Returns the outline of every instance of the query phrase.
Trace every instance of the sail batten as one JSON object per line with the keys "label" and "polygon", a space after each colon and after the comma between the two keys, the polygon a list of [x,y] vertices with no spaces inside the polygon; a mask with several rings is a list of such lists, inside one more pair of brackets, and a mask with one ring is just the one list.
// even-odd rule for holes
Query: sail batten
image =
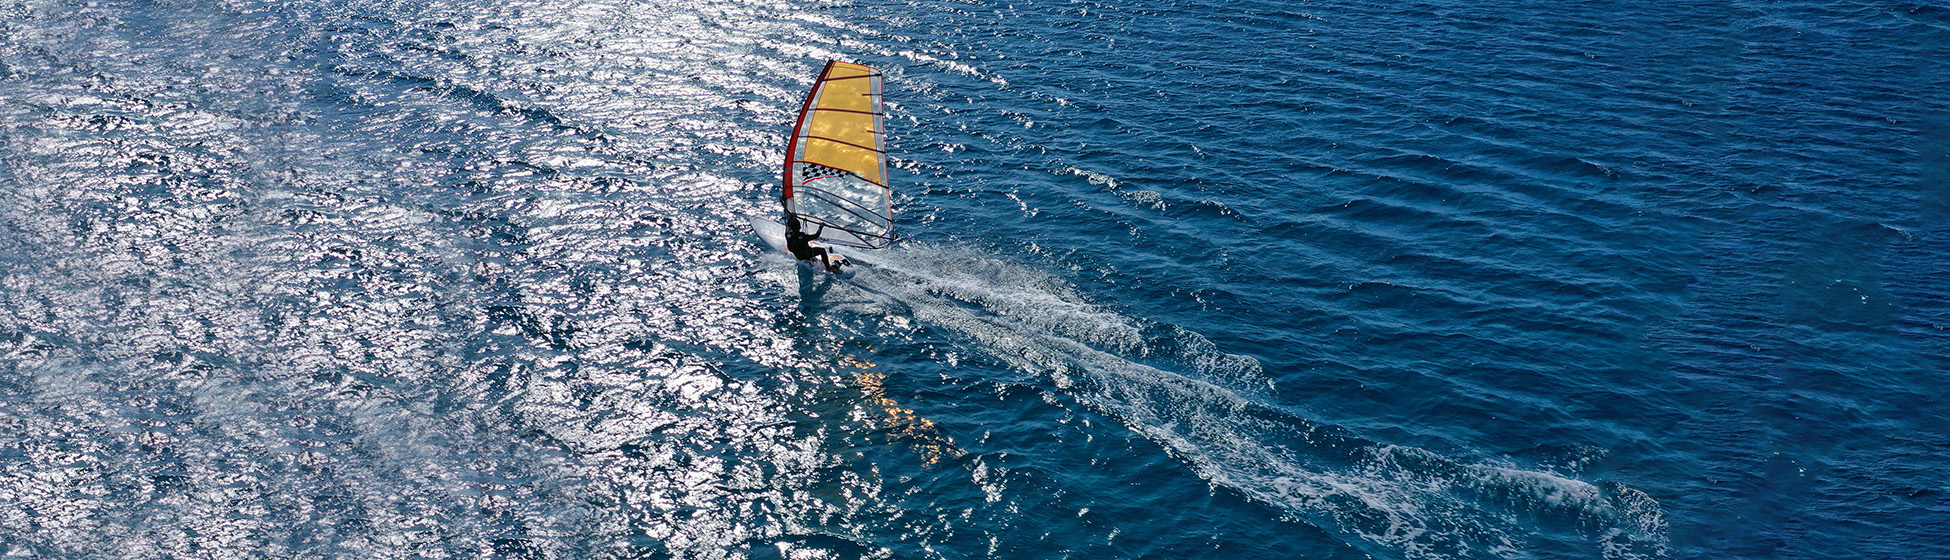
{"label": "sail batten", "polygon": [[880,72],[861,64],[833,61],[827,63],[806,99],[788,144],[783,180],[785,210],[822,229],[822,240],[834,244],[870,248],[885,247],[892,239],[891,191],[887,182]]}
{"label": "sail batten", "polygon": [[879,149],[855,144],[835,139],[809,135],[808,139],[813,140],[817,140],[842,144],[853,147],[872,151],[878,153],[884,153],[884,151]]}

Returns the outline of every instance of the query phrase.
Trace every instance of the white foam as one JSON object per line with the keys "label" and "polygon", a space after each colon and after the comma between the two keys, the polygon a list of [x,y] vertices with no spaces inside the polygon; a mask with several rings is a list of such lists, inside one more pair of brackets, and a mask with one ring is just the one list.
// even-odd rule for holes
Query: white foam
{"label": "white foam", "polygon": [[[1254,397],[1272,386],[1256,359],[1224,353],[1202,335],[1178,327],[1151,325],[1086,300],[1074,287],[1047,272],[1009,263],[968,249],[913,243],[873,254],[874,271],[856,278],[866,299],[881,298],[868,312],[901,313],[968,338],[972,346],[1025,373],[1048,377],[1054,386],[1170,449],[1205,479],[1308,520],[1410,558],[1522,557],[1541,532],[1577,531],[1589,526],[1592,551],[1610,559],[1665,556],[1664,516],[1656,501],[1633,489],[1609,489],[1549,473],[1501,465],[1472,464],[1415,448],[1381,444],[1325,430]],[[1146,339],[1146,329],[1171,335]],[[1569,518],[1558,530],[1547,520]]]}

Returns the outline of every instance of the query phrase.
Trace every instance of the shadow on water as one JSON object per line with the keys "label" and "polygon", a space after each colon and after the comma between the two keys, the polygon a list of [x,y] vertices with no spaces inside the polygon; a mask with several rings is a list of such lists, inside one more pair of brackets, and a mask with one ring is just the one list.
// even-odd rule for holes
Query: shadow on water
{"label": "shadow on water", "polygon": [[827,294],[838,280],[831,275],[810,270],[805,266],[795,264],[794,269],[797,275],[798,289],[801,300],[801,309],[809,316],[818,315],[830,306],[823,301]]}

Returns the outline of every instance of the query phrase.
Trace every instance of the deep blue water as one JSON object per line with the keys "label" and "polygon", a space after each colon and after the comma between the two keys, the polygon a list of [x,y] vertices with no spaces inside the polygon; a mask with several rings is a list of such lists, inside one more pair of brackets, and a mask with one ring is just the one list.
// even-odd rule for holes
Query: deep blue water
{"label": "deep blue water", "polygon": [[[1950,82],[1950,8],[1922,2],[1722,2],[1448,3],[922,0],[906,2],[196,2],[0,0],[0,556],[35,558],[1950,558]],[[902,242],[856,256],[873,267],[837,284],[766,254],[744,220],[776,212],[777,167],[798,101],[825,58],[853,59],[885,70]]]}

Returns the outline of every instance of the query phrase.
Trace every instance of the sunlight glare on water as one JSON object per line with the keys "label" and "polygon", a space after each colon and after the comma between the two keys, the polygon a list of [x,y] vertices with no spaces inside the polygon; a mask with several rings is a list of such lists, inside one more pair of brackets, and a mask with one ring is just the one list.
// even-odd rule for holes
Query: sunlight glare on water
{"label": "sunlight glare on water", "polygon": [[[1941,479],[1943,327],[1942,227],[1925,218],[1944,145],[1909,116],[1950,113],[1925,82],[1950,35],[1942,10],[1768,2],[1706,13],[1678,4],[1535,6],[1166,1],[624,2],[0,0],[0,556],[37,558],[480,557],[569,558],[1505,558],[1830,557],[1943,551],[1930,485]],[[826,59],[856,60],[884,71],[899,243],[856,253],[860,275],[838,281],[768,252],[746,224],[776,215],[782,145],[815,73]]]}
{"label": "sunlight glare on water", "polygon": [[[705,557],[885,508],[871,500],[876,481],[834,469],[825,434],[797,430],[791,400],[816,366],[775,326],[788,306],[748,296],[745,243],[728,229],[761,204],[766,186],[725,172],[775,159],[784,106],[799,94],[802,66],[769,47],[788,37],[823,44],[833,32],[777,5],[500,3],[491,8],[437,3],[204,7],[188,12],[113,3],[71,11],[57,4],[10,6],[9,94],[32,94],[9,124],[9,216],[11,253],[37,256],[13,263],[8,279],[14,372],[8,420],[24,462],[7,470],[8,527],[42,553],[251,556],[285,549],[379,557],[477,552],[594,555],[641,548]],[[202,46],[187,62],[172,59],[183,41]],[[850,489],[837,495],[810,488],[827,483]]]}

